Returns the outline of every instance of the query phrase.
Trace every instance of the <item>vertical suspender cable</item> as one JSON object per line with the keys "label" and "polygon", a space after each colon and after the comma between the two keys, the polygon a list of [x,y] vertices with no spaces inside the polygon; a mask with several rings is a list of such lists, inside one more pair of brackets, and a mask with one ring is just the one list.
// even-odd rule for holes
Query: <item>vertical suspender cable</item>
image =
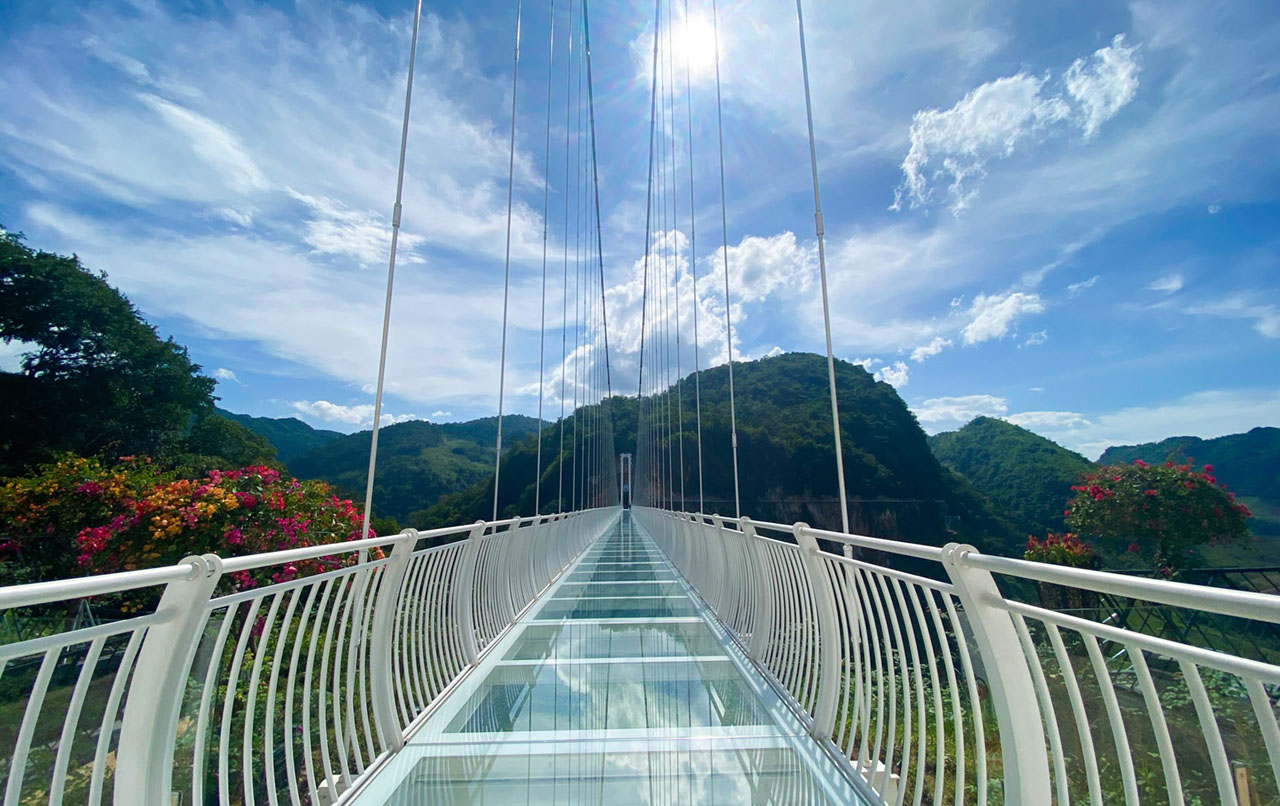
{"label": "vertical suspender cable", "polygon": [[565,405],[567,372],[567,313],[568,291],[567,278],[568,262],[569,180],[570,175],[569,146],[571,126],[570,120],[573,55],[573,43],[575,35],[573,23],[574,3],[569,3],[568,54],[566,61],[566,108],[565,149],[564,218],[563,251],[562,309],[562,360],[560,366],[561,387],[560,404],[558,465],[557,512],[564,512],[563,502]]}
{"label": "vertical suspender cable", "polygon": [[734,477],[734,491],[735,517],[741,517],[736,421],[736,409],[734,397],[733,356],[729,284],[727,209],[725,193],[725,179],[720,64],[720,56],[716,0],[712,0],[714,49],[715,53],[717,113],[723,245],[725,294],[725,313],[731,424],[731,440]]}
{"label": "vertical suspender cable", "polygon": [[845,533],[849,533],[847,495],[843,460],[831,330],[827,276],[825,262],[824,229],[820,200],[817,160],[802,6],[802,0],[796,0],[797,17],[806,107],[815,210],[815,227],[818,246],[828,370],[830,400],[842,528]]}
{"label": "vertical suspender cable", "polygon": [[[680,511],[686,511],[686,480],[684,446],[682,361],[680,351],[681,344],[680,293],[680,257],[679,242],[677,238],[673,247],[673,278],[674,296],[676,375],[678,454],[680,501]],[[672,160],[671,173],[671,197],[673,230],[679,233],[678,220],[676,153],[675,74],[672,39],[673,21],[673,4],[668,0],[667,62],[670,91],[670,107],[669,118]]]}
{"label": "vertical suspender cable", "polygon": [[518,83],[518,70],[521,12],[521,0],[517,0],[515,43],[513,62],[513,81],[509,154],[509,178],[506,231],[506,250],[504,276],[503,319],[500,358],[500,379],[497,428],[494,484],[493,512],[492,519],[496,521],[498,516],[500,469],[502,449],[502,431],[505,384],[505,358],[509,293],[512,212],[514,180],[514,147],[516,123],[516,102]]}
{"label": "vertical suspender cable", "polygon": [[[654,145],[656,118],[657,88],[657,63],[659,28],[659,0],[655,0],[655,14],[652,65],[648,180],[642,286],[642,306],[637,407],[637,454],[643,441],[647,441],[652,424],[650,416],[649,428],[644,428],[643,414],[646,407],[644,383],[644,371],[647,319],[648,272],[652,248],[653,173],[654,169]],[[647,479],[649,471],[650,452],[646,447],[641,464]],[[646,483],[646,494],[650,488]]]}
{"label": "vertical suspender cable", "polygon": [[535,469],[535,491],[534,514],[540,514],[540,489],[542,470],[543,403],[545,398],[544,381],[545,347],[547,258],[549,197],[550,177],[550,122],[552,103],[552,83],[554,63],[555,3],[551,0],[550,7],[550,27],[548,61],[546,129],[544,153],[545,177],[544,186],[542,272],[539,377],[537,455]]}
{"label": "vertical suspender cable", "polygon": [[595,130],[594,99],[588,5],[587,0],[583,0],[584,53],[587,67],[587,83],[592,165],[591,170],[594,201],[596,248],[600,297],[601,347],[604,359],[605,393],[611,395],[611,370],[609,360],[609,353],[605,285],[598,176],[598,162]]}
{"label": "vertical suspender cable", "polygon": [[397,177],[396,192],[392,218],[392,232],[377,381],[374,411],[361,536],[368,537],[369,532],[377,455],[380,416],[382,406],[395,266],[402,209],[402,196],[410,115],[415,58],[422,4],[417,0],[413,22],[410,52]]}
{"label": "vertical suspender cable", "polygon": [[[699,513],[705,512],[703,481],[702,433],[700,399],[700,362],[699,325],[698,320],[700,303],[697,291],[696,242],[696,215],[694,185],[694,169],[692,119],[692,106],[690,54],[686,53],[686,97],[689,175],[690,221],[690,248],[689,257],[693,296],[694,368],[697,435],[698,479]],[[688,0],[684,0],[684,22],[686,41],[688,40]]]}

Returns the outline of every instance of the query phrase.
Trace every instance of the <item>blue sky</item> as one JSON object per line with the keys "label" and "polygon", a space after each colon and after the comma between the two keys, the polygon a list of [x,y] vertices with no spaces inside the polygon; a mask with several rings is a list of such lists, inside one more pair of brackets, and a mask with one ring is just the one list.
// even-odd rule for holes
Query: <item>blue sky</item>
{"label": "blue sky", "polygon": [[[861,362],[897,387],[929,432],[950,429],[979,414],[1006,417],[1094,457],[1107,445],[1182,434],[1217,435],[1280,422],[1280,10],[1267,2],[811,3],[806,7],[837,356]],[[411,8],[409,4],[107,3],[7,2],[0,65],[0,221],[42,248],[75,253],[125,291],[159,329],[189,346],[230,409],[350,431],[370,423]],[[496,412],[515,3],[427,4],[417,72],[388,377],[388,418],[466,419]],[[823,339],[794,5],[750,0],[721,8],[729,243],[735,356],[760,357],[775,349],[822,351]],[[644,231],[652,6],[621,1],[591,10],[604,251],[615,389],[634,389]],[[548,7],[525,3],[518,99],[508,411],[536,412],[543,189],[550,196],[550,255],[563,256],[564,37],[556,44],[549,181],[545,160]],[[714,77],[705,34],[710,5],[691,0],[692,37],[672,58],[691,60],[701,360],[725,360],[721,270],[711,250],[722,238],[715,169]],[[676,265],[686,313],[693,302],[684,201],[677,203]],[[548,326],[559,341],[559,280],[548,299]],[[558,366],[550,367],[546,407],[558,412]],[[692,365],[692,331],[686,314],[684,367]],[[677,179],[687,183],[687,154],[677,146]],[[22,345],[0,346],[10,363]],[[568,6],[555,10],[563,34]]]}

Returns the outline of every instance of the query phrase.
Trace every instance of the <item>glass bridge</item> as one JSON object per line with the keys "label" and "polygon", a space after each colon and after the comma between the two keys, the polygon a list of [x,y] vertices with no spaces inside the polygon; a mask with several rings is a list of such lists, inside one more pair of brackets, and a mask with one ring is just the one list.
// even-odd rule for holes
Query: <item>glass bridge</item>
{"label": "glass bridge", "polygon": [[612,806],[865,803],[790,708],[707,611],[628,510],[619,520],[599,538],[516,624],[408,740],[404,748],[360,790],[354,802],[363,806],[419,806],[425,804],[608,804]]}

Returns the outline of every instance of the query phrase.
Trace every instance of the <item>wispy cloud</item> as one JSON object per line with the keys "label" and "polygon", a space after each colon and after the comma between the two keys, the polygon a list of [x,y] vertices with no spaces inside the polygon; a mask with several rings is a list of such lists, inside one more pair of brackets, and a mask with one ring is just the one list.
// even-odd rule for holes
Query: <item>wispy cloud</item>
{"label": "wispy cloud", "polygon": [[1243,296],[1234,296],[1219,301],[1191,306],[1186,309],[1188,313],[1222,318],[1251,320],[1257,333],[1272,339],[1280,338],[1280,308],[1273,304],[1256,303]]}
{"label": "wispy cloud", "polygon": [[1172,273],[1161,277],[1151,282],[1146,286],[1147,290],[1164,293],[1174,293],[1182,289],[1184,285],[1184,280],[1181,274],[1177,273]]}
{"label": "wispy cloud", "polygon": [[[302,400],[291,402],[292,408],[305,415],[327,422],[338,423],[358,427],[372,427],[374,408],[373,404],[343,405],[323,400],[310,401]],[[418,419],[416,414],[402,414],[398,415],[385,412],[381,416],[381,427],[403,422]]]}
{"label": "wispy cloud", "polygon": [[226,368],[215,368],[212,373],[213,377],[221,381],[233,382],[238,384],[241,383],[234,371]]}
{"label": "wispy cloud", "polygon": [[1006,398],[985,394],[931,398],[911,407],[918,419],[932,431],[941,430],[938,426],[956,426],[961,425],[979,416],[1000,417],[1008,411],[1008,402]]}
{"label": "wispy cloud", "polygon": [[1093,287],[1099,279],[1099,275],[1096,274],[1085,280],[1067,285],[1067,291],[1070,296],[1074,297]]}

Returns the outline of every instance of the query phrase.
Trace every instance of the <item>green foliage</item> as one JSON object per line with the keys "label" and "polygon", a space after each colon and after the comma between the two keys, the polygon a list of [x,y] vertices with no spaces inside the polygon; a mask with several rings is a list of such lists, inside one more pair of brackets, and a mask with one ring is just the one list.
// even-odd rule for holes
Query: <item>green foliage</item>
{"label": "green foliage", "polygon": [[0,232],[0,339],[30,344],[20,372],[0,372],[0,399],[7,401],[0,413],[0,474],[11,474],[67,451],[82,454],[162,454],[176,449],[195,420],[211,412],[213,381],[199,374],[200,367],[190,361],[186,349],[169,338],[162,340],[126,298],[106,282],[105,275],[91,273],[75,258],[30,249],[16,235]]}
{"label": "green foliage", "polygon": [[1208,440],[1186,436],[1174,437],[1155,443],[1111,447],[1100,457],[1101,464],[1128,464],[1137,458],[1154,465],[1170,461],[1179,464],[1207,463],[1214,466],[1220,479],[1247,501],[1255,513],[1250,525],[1256,535],[1280,537],[1280,427],[1256,427],[1246,433],[1229,435]]}
{"label": "green foliage", "polygon": [[[409,421],[380,429],[378,461],[372,512],[415,526],[421,524],[408,518],[409,513],[434,505],[442,495],[462,490],[482,481],[492,474],[496,441],[496,416],[462,423],[435,424],[425,421]],[[290,471],[298,477],[325,480],[352,496],[362,496],[366,485],[371,432],[343,436],[293,459],[288,464]],[[537,419],[516,415],[504,417],[504,441],[510,445],[538,428]]]}
{"label": "green foliage", "polygon": [[1037,533],[1060,530],[1063,526],[1063,502],[1070,497],[1070,486],[1082,475],[1095,467],[1087,459],[1019,426],[999,419],[979,417],[957,431],[939,434],[929,438],[930,446],[934,454],[943,464],[961,474],[995,502],[1020,516],[1023,528]]}
{"label": "green foliage", "polygon": [[[958,538],[1001,553],[1019,551],[1022,534],[977,491],[938,463],[913,415],[890,385],[876,381],[861,367],[837,361],[837,380],[848,492],[855,505],[880,503],[888,515],[868,524],[853,524],[884,535],[936,543]],[[829,502],[822,507],[809,506],[805,516],[813,525],[839,528],[834,451],[832,446],[825,357],[794,353],[734,365],[740,466],[751,470],[740,475],[743,512],[764,520],[780,510],[778,502]],[[700,373],[704,483],[707,510],[732,513],[733,484],[727,366]],[[500,514],[532,513],[537,442],[530,438],[513,447],[503,458]],[[695,426],[696,380],[690,375],[670,390],[673,424],[683,416],[684,499],[688,508],[697,508],[698,472]],[[493,489],[488,478],[471,489],[449,496],[411,520],[416,527],[465,522],[491,516]],[[572,505],[573,421],[569,421],[563,456],[559,451],[558,426],[544,433],[541,510],[555,512],[561,465],[565,467],[564,509]],[[657,400],[618,396],[606,400],[617,453],[634,452],[641,405],[647,414]],[[658,449],[678,457],[681,446],[678,432],[671,442],[661,442]],[[677,476],[670,491],[659,490],[679,507],[682,482]],[[595,407],[586,407],[583,420],[589,423]]]}
{"label": "green foliage", "polygon": [[1248,534],[1247,519],[1251,514],[1212,474],[1214,468],[1208,464],[1197,470],[1186,464],[1150,465],[1141,459],[1132,464],[1106,466],[1084,476],[1081,483],[1072,487],[1076,495],[1068,504],[1065,514],[1067,521],[1076,532],[1105,538],[1130,540],[1129,552],[1140,556],[1166,576],[1197,565],[1196,549],[1202,546],[1244,539]]}
{"label": "green foliage", "polygon": [[310,451],[328,444],[345,436],[340,432],[322,429],[316,429],[294,417],[284,418],[257,417],[229,412],[218,408],[215,412],[223,417],[236,422],[263,438],[274,447],[276,457],[280,462],[287,463]]}

